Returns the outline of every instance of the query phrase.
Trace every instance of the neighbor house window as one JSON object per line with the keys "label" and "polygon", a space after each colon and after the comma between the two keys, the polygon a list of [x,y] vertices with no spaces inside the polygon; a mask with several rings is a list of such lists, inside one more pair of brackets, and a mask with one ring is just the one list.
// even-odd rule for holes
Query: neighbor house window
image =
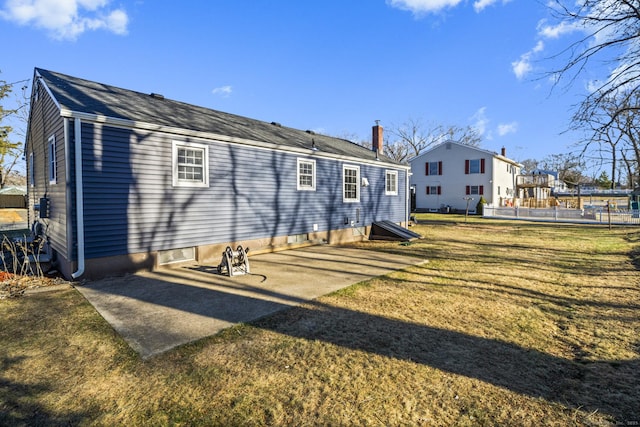
{"label": "neighbor house window", "polygon": [[440,195],[441,193],[441,186],[427,186],[426,189],[426,194],[429,195]]}
{"label": "neighbor house window", "polygon": [[316,165],[315,160],[297,159],[297,189],[301,190],[316,191]]}
{"label": "neighbor house window", "polygon": [[359,202],[360,193],[359,190],[359,178],[360,172],[359,167],[355,166],[349,166],[345,165],[343,168],[343,202]]}
{"label": "neighbor house window", "polygon": [[54,185],[57,181],[56,160],[56,142],[55,135],[53,135],[48,139],[49,155],[49,182]]}
{"label": "neighbor house window", "polygon": [[441,161],[437,161],[435,162],[430,162],[426,163],[426,175],[442,175],[442,163]]}
{"label": "neighbor house window", "polygon": [[387,170],[385,174],[386,177],[385,182],[385,195],[397,195],[398,193],[397,171],[391,171]]}
{"label": "neighbor house window", "polygon": [[177,142],[173,141],[173,186],[180,187],[208,187],[209,183],[208,170],[208,146],[201,144]]}
{"label": "neighbor house window", "polygon": [[477,159],[473,160],[465,160],[465,174],[481,174],[485,173],[485,159]]}
{"label": "neighbor house window", "polygon": [[483,195],[484,193],[483,187],[485,187],[481,185],[479,186],[466,186],[466,195]]}

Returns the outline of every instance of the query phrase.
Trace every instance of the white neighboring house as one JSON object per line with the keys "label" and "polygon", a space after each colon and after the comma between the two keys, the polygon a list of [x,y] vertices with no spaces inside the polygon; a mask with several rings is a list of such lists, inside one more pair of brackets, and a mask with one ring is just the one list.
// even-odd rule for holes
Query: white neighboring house
{"label": "white neighboring house", "polygon": [[506,157],[506,152],[503,147],[501,154],[451,141],[447,141],[410,160],[412,174],[410,184],[415,192],[416,211],[438,211],[448,206],[453,210],[466,210],[468,198],[473,199],[469,201],[469,209],[474,211],[479,199],[483,196],[489,205],[504,206],[514,204],[516,195],[516,176],[520,174],[521,164]]}

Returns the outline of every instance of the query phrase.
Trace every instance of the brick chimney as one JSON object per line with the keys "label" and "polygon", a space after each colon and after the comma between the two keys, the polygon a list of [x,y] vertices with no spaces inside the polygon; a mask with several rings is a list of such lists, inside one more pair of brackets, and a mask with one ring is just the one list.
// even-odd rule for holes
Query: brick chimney
{"label": "brick chimney", "polygon": [[379,154],[383,154],[383,127],[379,125],[379,120],[376,120],[376,125],[372,129],[372,150]]}
{"label": "brick chimney", "polygon": [[506,149],[507,148],[503,147],[501,149],[501,156],[506,157]]}

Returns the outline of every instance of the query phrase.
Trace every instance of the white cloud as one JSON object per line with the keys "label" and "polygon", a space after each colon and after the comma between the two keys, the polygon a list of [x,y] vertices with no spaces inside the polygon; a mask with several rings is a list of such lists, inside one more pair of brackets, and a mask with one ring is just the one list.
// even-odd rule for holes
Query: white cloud
{"label": "white cloud", "polygon": [[503,124],[499,124],[497,129],[499,137],[500,136],[504,136],[508,134],[515,133],[517,132],[518,127],[518,123],[516,122],[510,122],[512,123]]}
{"label": "white cloud", "polygon": [[463,0],[387,0],[387,4],[393,7],[399,8],[399,9],[411,11],[415,15],[420,15],[428,13],[436,13],[444,9],[457,6]]}
{"label": "white cloud", "polygon": [[568,34],[578,31],[582,31],[585,29],[577,23],[560,22],[556,25],[548,25],[545,19],[539,22],[537,30],[540,37],[548,39],[556,39]]}
{"label": "white cloud", "polygon": [[86,31],[91,30],[105,29],[119,35],[127,34],[128,16],[124,9],[107,10],[110,0],[8,0],[0,11],[0,18],[22,25],[31,25],[48,31],[53,38],[73,40]]}
{"label": "white cloud", "polygon": [[[466,3],[466,1],[460,0],[386,0],[387,4],[398,9],[410,11],[415,15],[418,16],[430,13],[437,13],[443,11],[444,9],[456,7],[461,3]],[[513,0],[476,0],[473,4],[474,10],[479,13],[487,7],[491,6],[497,3],[507,4]]]}
{"label": "white cloud", "polygon": [[544,43],[541,39],[530,51],[523,54],[521,56],[518,60],[511,63],[512,69],[517,78],[517,79],[521,80],[534,69],[531,63],[532,58],[535,54],[544,51]]}
{"label": "white cloud", "polygon": [[471,118],[472,122],[473,122],[471,126],[477,131],[480,136],[485,137],[485,139],[492,139],[491,135],[487,133],[487,129],[489,122],[489,120],[486,115],[486,107],[481,107],[475,112]]}
{"label": "white cloud", "polygon": [[509,3],[512,0],[476,0],[473,4],[474,10],[478,13],[485,9],[486,8],[500,2],[503,4]]}
{"label": "white cloud", "polygon": [[217,95],[219,95],[226,98],[230,96],[233,90],[231,85],[227,85],[215,88],[212,90],[212,94]]}

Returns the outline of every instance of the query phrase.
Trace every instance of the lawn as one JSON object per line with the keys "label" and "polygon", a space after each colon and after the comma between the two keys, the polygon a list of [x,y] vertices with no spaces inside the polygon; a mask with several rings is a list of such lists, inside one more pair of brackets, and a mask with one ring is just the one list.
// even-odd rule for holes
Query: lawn
{"label": "lawn", "polygon": [[452,215],[424,215],[414,229],[425,237],[406,246],[393,242],[363,242],[356,247],[414,255],[430,262],[365,282],[251,324],[238,325],[222,333],[147,360],[141,360],[75,289],[0,300],[0,425],[427,425],[558,425],[640,425],[640,229],[498,221]]}

